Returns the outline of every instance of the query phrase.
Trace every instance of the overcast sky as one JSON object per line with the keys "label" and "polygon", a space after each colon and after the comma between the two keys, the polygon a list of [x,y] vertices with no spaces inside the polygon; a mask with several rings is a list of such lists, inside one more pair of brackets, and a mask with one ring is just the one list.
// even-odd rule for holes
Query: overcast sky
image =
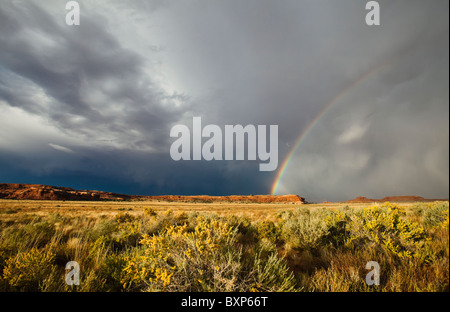
{"label": "overcast sky", "polygon": [[311,201],[344,200],[359,196],[379,198],[390,195],[417,195],[430,198],[449,198],[449,2],[445,0],[411,0],[379,1],[381,26],[366,26],[366,0],[246,0],[191,0],[81,1],[81,26],[69,26],[65,23],[66,1],[2,0],[0,7],[0,182],[46,184],[133,194],[214,194],[269,194],[278,172],[259,172],[259,161],[173,161],[168,151],[174,139],[169,136],[171,126],[182,123],[192,128],[192,117],[201,115],[203,124],[279,125],[279,169],[296,142],[324,108],[329,107],[304,137],[282,177],[277,192],[298,194]]}

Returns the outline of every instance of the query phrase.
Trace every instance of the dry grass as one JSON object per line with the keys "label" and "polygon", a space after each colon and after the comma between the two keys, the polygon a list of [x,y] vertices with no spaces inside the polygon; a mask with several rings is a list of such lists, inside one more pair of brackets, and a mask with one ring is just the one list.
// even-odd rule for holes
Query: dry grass
{"label": "dry grass", "polygon": [[[306,206],[311,209],[322,208],[333,210],[338,210],[347,207],[355,209],[366,207],[368,204],[356,203],[330,203],[301,205],[293,204],[284,204],[274,203],[266,204],[244,203],[192,203],[155,201],[103,201],[45,201],[23,200],[10,200],[0,199],[0,214],[8,214],[7,211],[13,211],[19,214],[28,213],[32,213],[39,216],[45,216],[52,213],[57,213],[69,216],[76,216],[80,215],[88,217],[98,217],[99,215],[112,216],[116,214],[120,211],[125,211],[130,214],[135,215],[139,215],[143,213],[146,208],[150,207],[157,212],[164,212],[170,210],[175,213],[200,212],[214,213],[222,216],[230,215],[240,215],[256,221],[265,219],[275,221],[277,213],[281,211],[293,211],[299,207]],[[407,208],[416,204],[414,203],[397,203],[399,207]]]}
{"label": "dry grass", "polygon": [[[449,277],[448,202],[434,203],[397,203],[393,211],[402,211],[401,219],[404,224],[398,230],[389,206],[374,209],[387,213],[376,228],[377,232],[363,224],[367,204],[346,204],[335,203],[299,205],[287,204],[225,203],[185,203],[155,201],[113,202],[30,201],[0,200],[0,291],[116,291],[169,290],[173,291],[194,290],[220,291],[224,289],[247,290],[359,291],[449,291]],[[200,256],[190,261],[191,269],[178,267],[173,263],[183,263],[187,246],[194,246],[204,236],[192,237],[188,240],[171,238],[166,231],[171,226],[187,226],[186,233],[195,233],[194,228],[218,220],[233,227],[236,232],[220,249],[225,254],[211,253],[209,260]],[[142,237],[153,237],[171,242],[173,251],[155,261],[155,254],[149,254],[142,242]],[[76,287],[64,284],[65,264],[72,259],[80,263],[82,284]],[[380,286],[368,286],[365,282],[365,264],[372,260],[378,261],[382,269]],[[131,278],[123,272],[134,262],[134,273],[139,283],[132,289],[123,283]],[[385,231],[398,245],[385,244],[372,239],[374,234],[384,236]],[[288,286],[275,276],[295,276],[295,286],[291,279]],[[32,273],[38,265],[49,268],[37,275]],[[194,268],[203,268],[209,275],[201,277]],[[144,269],[150,277],[142,279],[140,270]],[[208,265],[217,260],[218,272]],[[389,226],[388,220],[395,228],[380,230],[380,226]],[[418,241],[405,241],[413,233]],[[406,250],[413,252],[411,257],[402,254]],[[189,286],[193,278],[198,288]],[[140,259],[147,259],[143,267]],[[204,284],[197,283],[203,277]],[[395,248],[403,248],[402,253]]]}

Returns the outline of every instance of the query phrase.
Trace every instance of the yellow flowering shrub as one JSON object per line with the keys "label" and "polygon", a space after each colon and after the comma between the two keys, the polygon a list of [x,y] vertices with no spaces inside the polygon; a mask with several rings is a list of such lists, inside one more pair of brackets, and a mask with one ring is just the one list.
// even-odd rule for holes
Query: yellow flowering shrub
{"label": "yellow flowering shrub", "polygon": [[3,279],[11,286],[26,291],[36,291],[41,290],[41,286],[55,269],[54,262],[55,255],[50,251],[42,252],[36,248],[34,248],[29,251],[17,254],[18,255],[7,259],[3,271]]}
{"label": "yellow flowering shrub", "polygon": [[349,225],[350,218],[345,212],[341,211],[336,212],[330,211],[324,219],[325,224],[327,229],[321,240],[324,245],[330,244],[334,246],[340,246],[346,243],[349,238],[350,232],[348,228],[348,223]]}
{"label": "yellow flowering shrub", "polygon": [[157,215],[156,211],[153,208],[149,207],[145,207],[144,210],[144,215],[152,217],[156,217]]}
{"label": "yellow flowering shrub", "polygon": [[138,222],[131,222],[133,223],[129,223],[119,224],[118,228],[118,232],[113,235],[114,238],[117,243],[124,245],[132,246],[136,245],[141,237],[141,224]]}
{"label": "yellow flowering shrub", "polygon": [[442,212],[443,217],[443,221],[438,225],[443,229],[447,229],[448,231],[449,227],[449,210]]}
{"label": "yellow flowering shrub", "polygon": [[405,214],[404,210],[390,203],[386,203],[379,207],[375,206],[364,208],[362,213],[354,215],[349,225],[351,235],[348,244],[364,244],[371,243],[381,247],[400,258],[423,258],[423,248],[426,241],[426,237],[424,229],[418,223],[407,221],[402,218]]}
{"label": "yellow flowering shrub", "polygon": [[263,221],[258,223],[257,227],[257,231],[259,235],[260,238],[264,238],[270,240],[268,241],[277,242],[280,238],[280,232],[276,225],[271,221],[265,220]]}
{"label": "yellow flowering shrub", "polygon": [[270,251],[263,254],[255,252],[247,255],[243,255],[242,248],[237,242],[236,237],[237,229],[225,222],[215,219],[208,219],[198,217],[194,225],[172,225],[167,227],[161,233],[150,236],[145,234],[140,242],[142,247],[139,251],[127,257],[125,266],[123,270],[121,282],[125,290],[164,291],[248,291],[258,289],[253,285],[261,284],[260,290],[286,290],[293,285],[294,279],[283,259],[277,257],[276,249]]}
{"label": "yellow flowering shrub", "polygon": [[126,213],[120,212],[122,213],[118,213],[115,217],[116,222],[120,224],[121,223],[133,222],[134,221],[138,218],[128,213]]}
{"label": "yellow flowering shrub", "polygon": [[[203,266],[211,266],[211,263],[203,261],[205,259],[212,258],[217,251],[232,241],[234,234],[234,230],[228,224],[215,220],[208,222],[200,220],[192,232],[188,232],[188,228],[186,224],[181,226],[170,225],[161,234],[152,236],[144,235],[140,243],[144,248],[143,253],[128,257],[127,264],[124,269],[124,275],[122,282],[124,288],[130,288],[137,287],[152,291],[165,290],[171,283],[171,279],[174,273],[181,271],[190,275],[199,275],[193,280],[198,284],[203,285]],[[200,259],[201,264],[197,263]]]}

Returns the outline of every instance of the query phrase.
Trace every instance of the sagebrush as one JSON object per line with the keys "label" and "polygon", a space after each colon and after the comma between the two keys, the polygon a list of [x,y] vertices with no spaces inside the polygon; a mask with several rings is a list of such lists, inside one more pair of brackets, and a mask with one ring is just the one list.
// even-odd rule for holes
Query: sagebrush
{"label": "sagebrush", "polygon": [[[417,203],[406,208],[391,203],[355,208],[349,207],[311,208],[307,205],[294,209],[280,211],[272,218],[253,220],[242,215],[190,212],[159,211],[147,206],[140,211],[125,212],[119,209],[117,213],[90,215],[75,215],[62,211],[40,214],[21,209],[0,209],[0,291],[192,291],[196,292],[249,291],[449,291],[449,207],[448,202]],[[65,264],[69,261],[78,261],[81,269],[81,282],[79,286],[65,285]],[[365,282],[367,261],[377,261],[381,266],[380,286],[368,286]]]}

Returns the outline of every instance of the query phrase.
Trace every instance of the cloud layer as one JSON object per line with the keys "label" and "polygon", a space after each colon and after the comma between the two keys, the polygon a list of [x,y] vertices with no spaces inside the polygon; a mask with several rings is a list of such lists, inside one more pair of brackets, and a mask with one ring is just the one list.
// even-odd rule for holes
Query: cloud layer
{"label": "cloud layer", "polygon": [[365,23],[365,3],[357,0],[335,1],[132,1],[79,1],[81,9],[81,26],[72,27],[65,25],[65,1],[10,1],[0,6],[0,179],[4,182],[43,183],[139,194],[251,194],[269,193],[277,172],[258,172],[258,162],[207,162],[203,161],[175,162],[170,158],[170,128],[176,124],[191,124],[193,116],[201,116],[204,124],[279,124],[279,157],[281,162],[310,123],[330,102],[334,102],[301,143],[280,183],[279,193],[297,193],[311,200],[343,200],[361,195],[377,197],[414,194],[429,197],[448,197],[449,177],[449,140],[448,41],[449,29],[448,0],[381,2],[381,25],[369,27]]}

